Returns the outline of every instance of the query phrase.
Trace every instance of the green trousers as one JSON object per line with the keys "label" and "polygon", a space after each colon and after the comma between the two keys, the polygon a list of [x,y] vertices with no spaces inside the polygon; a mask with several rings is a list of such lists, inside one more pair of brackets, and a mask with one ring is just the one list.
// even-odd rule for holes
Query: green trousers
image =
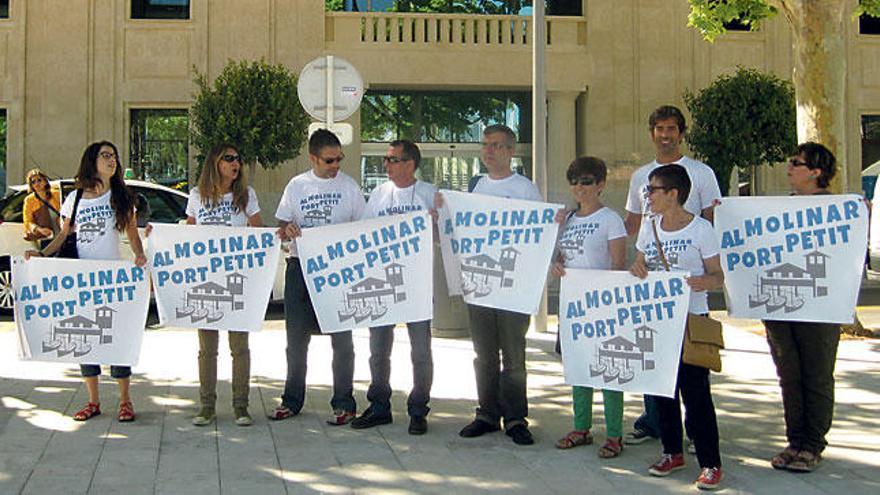
{"label": "green trousers", "polygon": [[[603,400],[607,437],[622,437],[623,410],[623,392],[603,389]],[[575,430],[585,431],[592,429],[592,407],[593,387],[573,386],[573,397],[574,423]]]}

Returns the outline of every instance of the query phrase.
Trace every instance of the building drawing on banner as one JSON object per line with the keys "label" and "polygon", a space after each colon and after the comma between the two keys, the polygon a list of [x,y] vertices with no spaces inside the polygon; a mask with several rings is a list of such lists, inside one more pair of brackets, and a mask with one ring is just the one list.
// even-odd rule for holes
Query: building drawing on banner
{"label": "building drawing on banner", "polygon": [[818,298],[828,295],[828,286],[818,285],[818,280],[826,278],[826,261],[830,256],[816,250],[804,255],[805,259],[805,268],[800,267],[791,263],[784,263],[768,269],[756,276],[755,292],[749,295],[749,308],[756,308],[764,305],[767,312],[771,313],[781,309],[787,314],[798,310],[804,306],[806,297]]}
{"label": "building drawing on banner", "polygon": [[[653,359],[648,359],[646,355],[654,352],[654,335],[656,331],[646,326],[642,326],[634,329],[635,343],[621,336],[617,336],[603,341],[596,347],[595,360],[589,367],[591,377],[602,376],[605,383],[609,383],[615,380],[621,385],[633,380],[637,372],[648,371],[655,369],[655,363]],[[638,369],[633,366],[638,364]]]}
{"label": "building drawing on banner", "polygon": [[78,315],[53,322],[50,326],[51,332],[42,342],[42,353],[56,352],[59,358],[72,353],[74,357],[80,357],[88,354],[93,349],[93,345],[111,344],[113,339],[110,331],[113,325],[113,315],[116,311],[108,306],[103,306],[95,309],[95,316],[94,320]]}
{"label": "building drawing on banner", "polygon": [[303,213],[304,221],[304,225],[316,226],[323,225],[328,225],[331,223],[332,213],[332,208],[329,204],[324,206],[307,211]]}
{"label": "building drawing on banner", "polygon": [[385,280],[374,277],[368,277],[354,285],[345,293],[344,306],[338,313],[339,322],[343,322],[353,318],[358,323],[368,318],[375,320],[380,318],[386,314],[388,310],[387,302],[399,303],[406,300],[406,292],[401,290],[404,282],[403,273],[404,266],[398,263],[391,263],[384,268],[385,274]]}
{"label": "building drawing on banner", "polygon": [[506,247],[501,250],[499,260],[485,253],[472,256],[465,259],[461,264],[462,292],[466,295],[473,293],[477,297],[483,297],[489,295],[496,284],[500,288],[509,288],[513,286],[513,278],[506,276],[515,270],[517,256],[521,253],[512,247]]}
{"label": "building drawing on banner", "polygon": [[239,311],[245,308],[244,297],[244,281],[246,277],[242,274],[235,272],[226,275],[226,286],[210,281],[192,287],[187,290],[183,299],[183,305],[176,307],[176,317],[180,319],[189,317],[192,324],[203,320],[207,323],[213,323],[223,318],[224,314],[223,310],[227,304],[230,311]]}
{"label": "building drawing on banner", "polygon": [[102,236],[105,230],[107,218],[99,218],[94,220],[94,222],[86,222],[81,224],[77,224],[76,228],[78,239],[85,243],[90,243],[96,240],[96,238]]}
{"label": "building drawing on banner", "polygon": [[572,260],[575,256],[584,254],[584,241],[586,236],[582,233],[580,233],[575,236],[561,239],[558,246],[563,255],[565,260],[568,261]]}

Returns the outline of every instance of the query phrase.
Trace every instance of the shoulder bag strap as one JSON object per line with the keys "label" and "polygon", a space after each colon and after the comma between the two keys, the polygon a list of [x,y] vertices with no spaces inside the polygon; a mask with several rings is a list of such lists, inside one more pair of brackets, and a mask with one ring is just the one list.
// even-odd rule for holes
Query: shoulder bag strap
{"label": "shoulder bag strap", "polygon": [[651,218],[651,225],[654,236],[657,249],[661,260],[666,270],[666,271],[670,271],[670,267],[660,240],[659,237],[655,221],[655,218]]}
{"label": "shoulder bag strap", "polygon": [[76,194],[74,203],[71,215],[71,227],[73,227],[75,223],[76,214],[77,212],[79,203],[84,193],[84,189],[77,189],[75,193]]}

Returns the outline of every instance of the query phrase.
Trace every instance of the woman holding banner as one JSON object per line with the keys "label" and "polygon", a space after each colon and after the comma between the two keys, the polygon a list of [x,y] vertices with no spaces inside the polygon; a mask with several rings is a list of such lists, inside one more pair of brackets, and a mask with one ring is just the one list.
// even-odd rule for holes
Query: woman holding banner
{"label": "woman holding banner", "polygon": [[[788,446],[770,460],[773,468],[799,472],[812,472],[822,460],[821,455],[827,443],[825,437],[832,423],[834,403],[834,371],[841,325],[834,323],[764,320],[767,338],[779,379],[782,394]],[[787,176],[794,195],[806,195],[829,194],[828,186],[836,171],[836,160],[833,154],[821,144],[808,142],[798,146],[797,153],[788,163]]]}
{"label": "woman holding banner", "polygon": [[[607,270],[624,270],[626,229],[620,216],[602,204],[600,194],[604,188],[607,172],[606,165],[601,159],[593,157],[580,157],[571,163],[566,173],[577,208],[569,214],[561,233],[556,258],[552,266],[553,275],[563,277],[567,268]],[[593,387],[573,386],[574,429],[556,442],[555,446],[561,450],[592,443],[592,407]],[[602,389],[607,439],[597,453],[600,458],[617,458],[622,451],[623,391]]]}
{"label": "woman holding banner", "polygon": [[[77,257],[81,259],[116,260],[122,259],[119,250],[119,232],[125,232],[135,257],[134,263],[141,268],[147,263],[144,251],[137,229],[135,214],[135,196],[124,183],[123,172],[116,146],[106,140],[89,145],[84,152],[76,176],[76,189],[67,196],[60,210],[62,221],[61,231],[47,247],[40,251],[28,251],[25,256],[52,256],[59,251],[69,235],[79,231],[79,227],[88,225],[94,235],[77,235],[76,240]],[[89,397],[87,405],[73,415],[75,421],[84,421],[101,414],[98,384],[98,377],[101,373],[100,365],[80,364]],[[117,379],[120,400],[117,418],[121,422],[134,421],[135,415],[129,392],[131,366],[111,366],[111,376]]]}
{"label": "woman holding banner", "polygon": [[[242,159],[235,147],[224,143],[213,146],[207,155],[198,181],[198,186],[190,191],[187,207],[187,224],[261,227],[260,207],[254,189],[248,186],[242,167]],[[191,422],[196,426],[206,426],[212,423],[216,416],[216,405],[217,359],[219,334],[217,330],[199,329],[199,351],[198,355],[201,409]],[[250,355],[247,332],[229,331],[228,337],[232,360],[232,398],[235,421],[238,426],[249,426],[254,422],[248,411],[250,371]]]}
{"label": "woman holding banner", "polygon": [[[691,182],[685,169],[676,163],[655,169],[649,174],[648,198],[654,218],[642,223],[636,245],[637,250],[636,259],[630,270],[634,276],[646,278],[649,270],[677,270],[690,272],[687,282],[691,290],[688,312],[695,314],[709,314],[707,290],[722,287],[723,273],[720,264],[719,243],[709,222],[686,211],[683,207],[690,192]],[[674,398],[657,397],[663,455],[658,461],[649,467],[649,473],[655,476],[666,476],[685,467],[682,443],[682,426],[679,393],[686,409],[685,420],[688,432],[692,435],[701,472],[695,483],[699,489],[716,489],[720,487],[722,476],[717,420],[711,394],[708,369],[680,362]]]}

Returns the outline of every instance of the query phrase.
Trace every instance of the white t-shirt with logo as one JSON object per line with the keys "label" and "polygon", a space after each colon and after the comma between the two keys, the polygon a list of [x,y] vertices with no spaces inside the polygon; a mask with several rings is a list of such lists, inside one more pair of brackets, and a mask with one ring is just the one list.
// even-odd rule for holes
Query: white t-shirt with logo
{"label": "white t-shirt with logo", "polygon": [[197,187],[190,191],[186,210],[186,214],[196,220],[196,224],[201,225],[247,226],[248,218],[260,212],[260,208],[256,194],[252,187],[248,186],[248,198],[246,207],[244,211],[237,209],[233,202],[233,192],[225,193],[216,205],[205,205]]}
{"label": "white t-shirt with logo", "polygon": [[[352,178],[340,171],[334,178],[326,179],[317,176],[310,170],[292,178],[285,189],[275,214],[278,220],[298,225],[302,229],[325,225],[344,223],[358,220],[362,217],[366,204],[360,188]],[[291,243],[289,256],[297,256],[296,243]]]}
{"label": "white t-shirt with logo", "polygon": [[[88,199],[83,196],[78,204],[73,231],[77,233],[77,251],[80,259],[95,259],[114,260],[121,259],[119,247],[119,233],[116,229],[116,214],[110,203],[112,191],[108,190],[97,198]],[[60,211],[62,217],[70,218],[73,212],[73,207],[76,197],[76,189],[67,195]]]}
{"label": "white t-shirt with logo", "polygon": [[[699,217],[703,209],[711,207],[714,201],[721,199],[721,193],[714,173],[711,168],[703,163],[688,157],[684,156],[675,163],[685,168],[691,181],[691,188],[688,198],[683,206],[685,210]],[[649,214],[647,188],[649,181],[649,174],[656,168],[662,166],[655,160],[637,169],[631,177],[625,210],[635,214]]]}
{"label": "white t-shirt with logo", "polygon": [[[695,215],[692,221],[681,229],[671,232],[664,231],[661,226],[662,216],[658,215],[653,218],[656,223],[658,236],[663,247],[664,253],[671,269],[690,272],[690,276],[700,276],[705,274],[705,270],[703,260],[719,255],[719,243],[711,223],[704,219]],[[636,244],[636,249],[644,254],[649,271],[664,271],[665,267],[659,255],[650,220],[645,220],[641,225]],[[704,314],[709,312],[707,291],[691,291],[689,306],[689,313]]]}
{"label": "white t-shirt with logo", "polygon": [[438,189],[434,185],[418,180],[411,186],[404,188],[397,187],[394,182],[389,180],[375,188],[371,194],[364,213],[364,218],[370,218],[394,215],[416,211],[428,210],[433,207],[434,196]]}
{"label": "white t-shirt with logo", "polygon": [[499,197],[536,201],[544,201],[536,185],[527,178],[515,173],[502,179],[493,179],[487,175],[482,177],[477,183],[473,190],[473,193],[489,195]]}
{"label": "white t-shirt with logo", "polygon": [[582,217],[571,215],[566,222],[556,246],[562,255],[564,267],[570,268],[607,270],[611,268],[611,259],[608,243],[612,240],[626,237],[626,232],[623,221],[618,214],[608,207],[603,207],[592,214]]}

